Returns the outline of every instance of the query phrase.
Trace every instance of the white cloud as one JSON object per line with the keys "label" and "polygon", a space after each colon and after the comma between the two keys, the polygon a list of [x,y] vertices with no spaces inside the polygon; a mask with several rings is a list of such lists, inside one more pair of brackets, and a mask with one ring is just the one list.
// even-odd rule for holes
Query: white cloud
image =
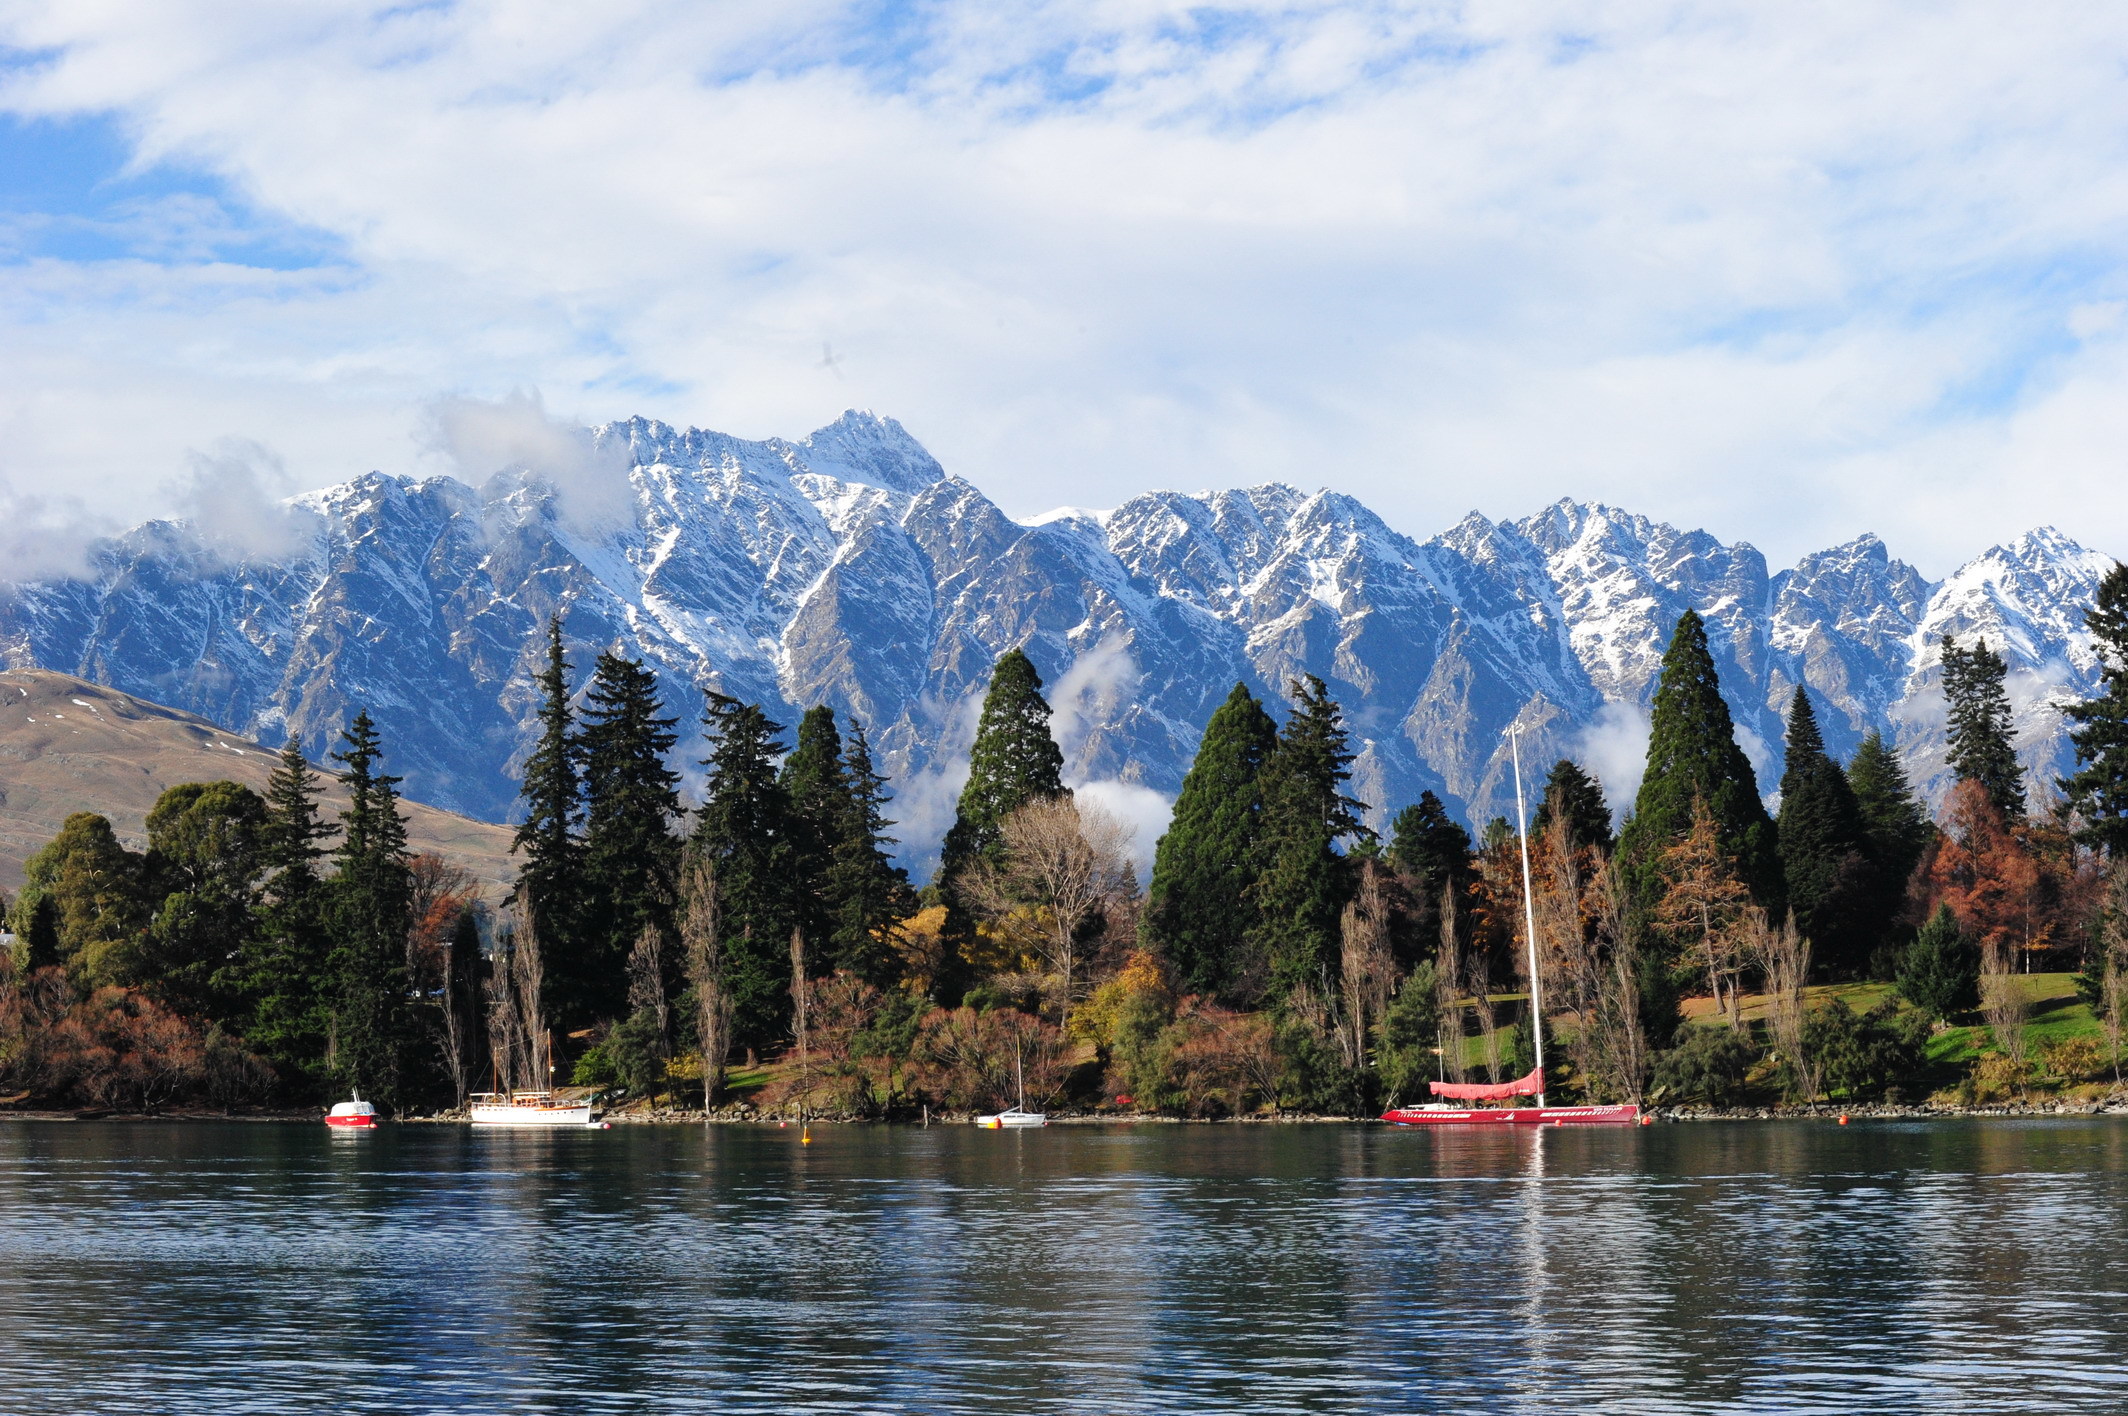
{"label": "white cloud", "polygon": [[1630,812],[1644,776],[1651,725],[1649,710],[1635,702],[1612,702],[1600,707],[1590,725],[1579,735],[1572,755],[1599,781],[1615,820],[1621,821]]}
{"label": "white cloud", "polygon": [[[40,258],[0,268],[1,346],[0,414],[19,486],[62,475],[117,508],[222,435],[269,442],[309,484],[418,462],[419,409],[446,390],[491,400],[530,386],[592,419],[641,412],[752,436],[801,433],[854,403],[890,411],[1012,511],[1113,502],[1150,486],[1332,481],[1422,534],[1469,509],[1517,515],[1567,493],[1754,540],[1778,562],[1869,528],[1934,572],[2036,521],[2062,521],[2099,546],[2128,546],[2128,504],[2112,495],[2128,377],[2120,324],[2128,19],[2104,6],[2020,12],[1990,2],[1736,8],[1608,3],[1560,13],[1496,0],[1453,7],[1382,0],[1221,7],[1083,0],[928,5],[875,33],[875,8],[820,1],[305,8],[232,0],[112,8],[25,0],[0,17],[0,41],[47,57],[9,72],[0,107],[28,115],[109,115],[142,153],[213,172],[231,204],[170,202],[136,217],[155,229],[126,260]],[[224,251],[237,207],[313,234],[332,259],[312,271],[254,270]]]}
{"label": "white cloud", "polygon": [[449,459],[461,477],[477,486],[498,472],[521,472],[554,489],[561,516],[579,530],[594,533],[631,523],[634,509],[627,449],[619,445],[595,446],[587,427],[548,416],[538,392],[516,392],[495,401],[458,397],[440,399],[430,408],[430,444]]}
{"label": "white cloud", "polygon": [[292,482],[281,458],[270,449],[249,440],[224,439],[209,451],[191,453],[187,474],[170,488],[178,512],[199,529],[204,545],[233,563],[282,559],[299,551],[316,527],[315,515],[284,503]]}
{"label": "white cloud", "polygon": [[1166,831],[1172,816],[1174,801],[1163,793],[1140,784],[1109,779],[1074,784],[1073,791],[1075,799],[1099,806],[1131,830],[1130,852],[1142,886],[1149,882],[1153,856],[1158,840]]}

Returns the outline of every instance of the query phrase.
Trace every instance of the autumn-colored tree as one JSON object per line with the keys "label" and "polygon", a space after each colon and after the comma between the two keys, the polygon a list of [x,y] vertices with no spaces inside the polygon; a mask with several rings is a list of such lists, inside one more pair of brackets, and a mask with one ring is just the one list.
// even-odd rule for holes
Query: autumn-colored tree
{"label": "autumn-colored tree", "polygon": [[1917,915],[1925,919],[1940,905],[1949,904],[1969,937],[1983,950],[2010,951],[2012,956],[2048,945],[2054,922],[2036,907],[2042,896],[2040,863],[2013,831],[1984,782],[1969,777],[1954,784],[1939,821],[1940,833],[1924,856],[1915,878]]}
{"label": "autumn-colored tree", "polygon": [[1680,962],[1689,961],[1705,972],[1717,1011],[1726,1011],[1733,1025],[1740,1024],[1736,979],[1743,965],[1735,930],[1751,900],[1751,894],[1722,845],[1718,825],[1703,801],[1695,801],[1686,835],[1663,852],[1659,861],[1662,890],[1651,919],[1657,931],[1669,939]]}

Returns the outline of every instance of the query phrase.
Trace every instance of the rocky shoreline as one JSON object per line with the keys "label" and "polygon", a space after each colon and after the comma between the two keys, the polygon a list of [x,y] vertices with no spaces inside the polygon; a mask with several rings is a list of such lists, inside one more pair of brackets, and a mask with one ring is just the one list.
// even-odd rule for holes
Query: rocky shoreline
{"label": "rocky shoreline", "polygon": [[[1984,1105],[1864,1105],[1845,1108],[1829,1105],[1720,1108],[1649,1107],[1645,1114],[1654,1123],[1818,1120],[1832,1123],[1895,1120],[2021,1119],[2128,1115],[2128,1091],[2095,1100],[2007,1102]],[[233,1112],[178,1110],[147,1113],[92,1110],[0,1110],[0,1122],[146,1121],[320,1123],[323,1112],[315,1110],[250,1110]],[[1116,1125],[1258,1125],[1360,1124],[1379,1120],[1371,1116],[1276,1114],[1210,1119],[1105,1112],[1050,1115],[1051,1126]],[[700,1125],[706,1124],[787,1127],[797,1124],[792,1118],[742,1106],[708,1111],[681,1108],[623,1109],[602,1113],[600,1118],[617,1126]],[[806,1118],[810,1125],[968,1125],[972,1115],[938,1113],[925,1119],[816,1116]],[[394,1118],[408,1124],[467,1124],[463,1111]]]}

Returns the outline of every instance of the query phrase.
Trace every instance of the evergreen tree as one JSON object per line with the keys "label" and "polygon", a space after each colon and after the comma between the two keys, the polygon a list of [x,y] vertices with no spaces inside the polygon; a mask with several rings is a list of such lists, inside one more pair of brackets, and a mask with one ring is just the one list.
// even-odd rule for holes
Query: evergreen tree
{"label": "evergreen tree", "polygon": [[1327,997],[1334,992],[1341,941],[1340,917],[1352,890],[1351,874],[1336,847],[1340,838],[1366,832],[1357,814],[1366,807],[1343,793],[1352,759],[1340,709],[1319,678],[1309,675],[1291,685],[1295,706],[1263,768],[1262,865],[1251,892],[1259,914],[1255,939],[1275,996],[1282,999],[1305,987]]}
{"label": "evergreen tree", "polygon": [[[836,848],[851,829],[852,794],[843,759],[844,746],[832,709],[819,704],[801,717],[795,746],[783,763],[779,785],[788,804],[788,870],[793,886],[794,919],[809,941],[826,941],[834,932],[835,903],[830,894],[830,874]],[[817,967],[828,962],[817,949],[812,960]]]}
{"label": "evergreen tree", "polygon": [[1935,830],[1913,792],[1898,753],[1885,743],[1880,732],[1873,730],[1863,740],[1846,773],[1857,804],[1878,885],[1878,894],[1888,910],[1896,908],[1909,878]]}
{"label": "evergreen tree", "polygon": [[1437,902],[1445,889],[1463,890],[1473,876],[1472,841],[1464,827],[1451,818],[1441,800],[1430,790],[1425,790],[1416,804],[1407,807],[1392,821],[1392,835],[1388,853],[1392,865],[1413,884],[1415,895],[1422,901]]}
{"label": "evergreen tree", "polygon": [[1555,816],[1566,819],[1569,845],[1573,849],[1595,848],[1608,853],[1614,846],[1610,810],[1599,782],[1574,762],[1563,758],[1555,763],[1546,781],[1543,797],[1531,823],[1532,840],[1543,838]]}
{"label": "evergreen tree", "polygon": [[56,836],[25,863],[26,882],[15,909],[35,923],[46,910],[61,964],[84,986],[137,982],[141,936],[152,916],[144,878],[145,859],[122,847],[106,817],[87,812],[70,815]]}
{"label": "evergreen tree", "polygon": [[1970,650],[1959,646],[1954,638],[1946,637],[1942,649],[1942,684],[1948,707],[1949,762],[1958,779],[1979,782],[2004,818],[2012,823],[2023,820],[2025,805],[2022,772],[2014,750],[2012,713],[2005,686],[2007,663],[1980,638]]}
{"label": "evergreen tree", "polygon": [[940,874],[949,884],[962,869],[978,857],[995,857],[999,824],[1014,810],[1037,798],[1063,794],[1061,752],[1050,733],[1051,708],[1042,694],[1043,683],[1031,660],[1020,649],[1010,650],[997,661],[982,709],[971,754],[970,775],[959,798],[956,818],[943,843]]}
{"label": "evergreen tree", "polygon": [[1736,743],[1732,718],[1723,698],[1701,618],[1689,609],[1680,619],[1664,657],[1653,706],[1647,768],[1619,846],[1635,902],[1645,910],[1662,896],[1661,854],[1691,829],[1695,798],[1703,798],[1717,826],[1720,842],[1759,904],[1777,912],[1784,892],[1775,826],[1764,809],[1750,763]]}
{"label": "evergreen tree", "polygon": [[147,816],[149,897],[156,911],[144,948],[147,991],[176,1012],[236,1029],[243,1027],[243,961],[251,944],[268,821],[266,803],[242,783],[185,783],[165,790]]}
{"label": "evergreen tree", "polygon": [[1149,894],[1140,928],[1146,943],[1164,953],[1186,990],[1209,996],[1229,996],[1238,949],[1257,927],[1256,908],[1250,889],[1258,859],[1262,804],[1260,774],[1277,741],[1277,726],[1246,687],[1238,682],[1207,724],[1191,766],[1182,783],[1169,828],[1156,844]]}
{"label": "evergreen tree", "polygon": [[719,693],[709,694],[706,722],[713,743],[706,799],[697,819],[691,847],[712,870],[718,894],[724,961],[724,983],[730,1002],[734,1043],[762,1047],[782,1037],[790,1005],[790,937],[799,920],[791,802],[776,772],[776,759],[783,751],[779,726],[757,707]]}
{"label": "evergreen tree", "polygon": [[406,950],[413,896],[404,819],[398,810],[397,777],[377,771],[384,752],[373,721],[363,710],[343,733],[343,747],[331,756],[345,768],[343,779],[349,794],[327,913],[334,990],[331,1027],[331,1071],[339,1081],[390,1107],[411,1099],[406,1065],[413,1032]]}
{"label": "evergreen tree", "polygon": [[598,656],[585,708],[581,744],[586,803],[580,900],[584,912],[570,933],[539,920],[548,1016],[564,1032],[626,1013],[627,958],[646,927],[670,937],[680,848],[672,828],[681,815],[677,775],[666,762],[677,741],[673,718],[663,717],[655,676],[640,663],[608,651]]}
{"label": "evergreen tree", "polygon": [[582,847],[577,834],[583,817],[582,745],[576,738],[560,615],[549,621],[547,664],[536,679],[541,695],[539,743],[527,759],[520,794],[526,813],[513,838],[512,851],[525,857],[515,889],[521,903],[531,908],[545,938],[570,938],[577,932],[582,912],[578,893],[581,880]]}
{"label": "evergreen tree", "polygon": [[42,969],[61,966],[64,961],[60,949],[57,904],[49,895],[35,896],[26,891],[15,902],[10,916],[12,932],[17,935],[12,960],[18,979]]}
{"label": "evergreen tree", "polygon": [[2082,816],[2081,840],[2108,853],[2117,861],[2128,859],[2128,566],[2117,564],[2101,581],[2094,605],[2085,612],[2101,661],[2100,691],[2092,698],[2066,707],[2063,712],[2076,726],[2070,732],[2080,770],[2059,782],[2071,805]]}
{"label": "evergreen tree", "polygon": [[831,908],[831,928],[827,938],[829,967],[845,970],[881,988],[895,981],[899,962],[893,943],[894,927],[917,908],[905,871],[893,864],[886,848],[896,842],[884,833],[893,823],[884,816],[886,779],[876,771],[863,726],[853,723],[843,759],[843,778],[847,793],[847,816],[829,859],[827,893]]}
{"label": "evergreen tree", "polygon": [[1803,933],[1814,943],[1816,959],[1834,976],[1853,976],[1866,964],[1876,922],[1869,907],[1873,884],[1861,812],[1845,773],[1826,753],[1808,692],[1798,685],[1793,698],[1788,725],[1786,762],[1781,784],[1782,802],[1776,826],[1789,904]]}
{"label": "evergreen tree", "polygon": [[326,853],[321,843],[336,832],[319,814],[323,777],[311,768],[293,736],[283,748],[265,794],[265,822],[261,837],[261,868],[266,872],[248,945],[239,960],[238,990],[247,1016],[241,1030],[247,1045],[276,1069],[284,1094],[296,1099],[317,1099],[328,1080],[325,1068],[334,992],[325,919],[326,901],[316,862]]}
{"label": "evergreen tree", "polygon": [[1902,955],[1897,974],[1897,989],[1906,999],[1933,1018],[1945,1019],[1978,1007],[1981,960],[1979,947],[1965,934],[1949,903],[1941,904]]}

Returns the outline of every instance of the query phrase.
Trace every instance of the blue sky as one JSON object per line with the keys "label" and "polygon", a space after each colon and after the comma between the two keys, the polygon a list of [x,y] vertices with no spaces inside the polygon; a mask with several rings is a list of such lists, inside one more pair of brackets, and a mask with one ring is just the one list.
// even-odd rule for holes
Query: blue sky
{"label": "blue sky", "polygon": [[588,422],[638,413],[754,436],[802,434],[852,405],[887,411],[1014,512],[1273,478],[1352,491],[1419,536],[1472,510],[1517,517],[1561,496],[1607,501],[1761,546],[1775,563],[1870,530],[1932,575],[2038,522],[2128,553],[2120,448],[2128,447],[2128,18],[2110,7],[1858,4],[1825,7],[1350,3],[756,3],[290,5],[211,0],[116,8],[19,0],[0,14],[0,548],[17,570],[63,559],[84,534],[154,513],[227,507],[229,482],[276,495],[369,470],[476,475],[438,434],[439,410],[484,400]]}

